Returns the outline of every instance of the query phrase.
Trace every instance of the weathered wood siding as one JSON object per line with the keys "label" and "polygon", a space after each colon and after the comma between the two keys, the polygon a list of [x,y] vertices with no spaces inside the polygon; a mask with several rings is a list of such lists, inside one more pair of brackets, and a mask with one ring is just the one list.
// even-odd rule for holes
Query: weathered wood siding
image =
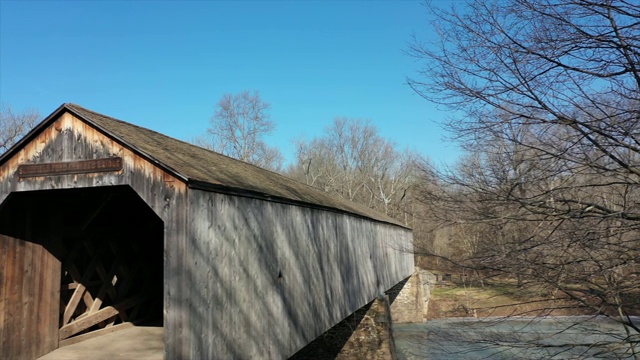
{"label": "weathered wood siding", "polygon": [[190,261],[185,261],[182,269],[168,269],[169,272],[184,272],[184,281],[189,294],[183,319],[180,358],[286,358],[341,320],[411,274],[413,270],[412,237],[410,230],[339,213],[190,189],[189,194],[189,236],[185,251]]}
{"label": "weathered wood siding", "polygon": [[[11,191],[20,191],[122,185],[130,185],[161,218],[168,200],[165,196],[178,192],[185,193],[186,185],[163,170],[105,135],[90,125],[81,121],[69,113],[63,113],[59,118],[0,167],[0,204]],[[93,159],[111,158],[120,157],[124,162],[124,170],[116,172],[102,172],[27,178],[21,179],[15,174],[20,164],[36,164]]]}
{"label": "weathered wood siding", "polygon": [[0,234],[0,294],[0,357],[4,359],[34,359],[47,353],[58,347],[58,301],[60,282],[58,277],[50,276],[51,273],[59,273],[60,262],[39,244],[5,236]]}
{"label": "weathered wood siding", "polygon": [[[0,204],[4,201],[11,192],[24,191],[126,185],[131,186],[136,192],[164,222],[165,262],[164,326],[167,334],[174,333],[181,334],[180,307],[187,291],[178,274],[168,271],[181,268],[186,260],[183,255],[186,233],[187,189],[185,183],[106,135],[90,125],[65,112],[0,167]],[[108,157],[121,157],[124,163],[123,170],[116,172],[107,172],[26,178],[21,179],[15,174],[20,164],[35,164],[92,159],[110,158]],[[32,255],[20,252],[14,254],[12,260],[14,265],[0,266],[0,278],[4,279],[19,273],[23,265]],[[4,292],[0,298],[0,306],[11,302],[19,305],[19,311],[26,311],[28,303],[35,300],[29,298],[31,294]],[[28,354],[33,338],[9,333],[2,331],[2,345],[10,343],[14,346],[22,346],[22,351]],[[50,270],[46,266],[34,263],[34,274],[44,274]],[[30,246],[21,241],[12,241],[9,247],[22,246]],[[166,349],[172,349],[174,337],[167,337]],[[11,321],[14,327],[19,318],[3,319],[5,325]],[[0,350],[0,358],[5,358],[4,345]],[[59,282],[59,269],[57,274],[50,274]],[[8,310],[2,307],[0,313],[5,314]],[[33,327],[36,323],[30,323],[23,326]]]}

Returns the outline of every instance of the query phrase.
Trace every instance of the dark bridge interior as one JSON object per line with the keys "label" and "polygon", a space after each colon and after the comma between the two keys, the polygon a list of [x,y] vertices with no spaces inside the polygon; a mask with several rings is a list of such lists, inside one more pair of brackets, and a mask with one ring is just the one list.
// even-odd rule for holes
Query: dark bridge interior
{"label": "dark bridge interior", "polygon": [[[0,247],[16,253],[4,253],[5,266],[1,267],[12,289],[19,294],[13,302],[5,293],[0,299],[11,313],[26,314],[32,310],[46,314],[56,314],[55,319],[44,318],[43,314],[13,320],[23,322],[22,326],[34,332],[33,337],[44,337],[41,341],[63,345],[76,337],[86,338],[111,331],[119,326],[137,324],[162,326],[163,310],[163,222],[129,186],[111,186],[94,188],[19,192],[10,194],[0,207],[0,234],[5,235]],[[57,329],[55,334],[45,329]],[[59,286],[59,296],[56,290],[55,285]],[[49,326],[42,323],[55,322]],[[7,246],[10,241],[16,246]],[[22,276],[26,272],[32,276]]]}

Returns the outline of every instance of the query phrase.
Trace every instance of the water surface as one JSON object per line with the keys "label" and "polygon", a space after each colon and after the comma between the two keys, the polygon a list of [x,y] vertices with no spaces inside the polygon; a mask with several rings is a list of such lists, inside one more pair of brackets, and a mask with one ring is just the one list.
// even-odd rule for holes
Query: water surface
{"label": "water surface", "polygon": [[[439,319],[417,324],[394,324],[395,343],[400,360],[423,359],[435,360],[454,359],[468,360],[475,359],[633,359],[632,352],[624,340],[628,338],[623,326],[603,317],[571,316],[536,318],[531,317],[474,319],[466,318]],[[640,325],[640,316],[633,321]]]}

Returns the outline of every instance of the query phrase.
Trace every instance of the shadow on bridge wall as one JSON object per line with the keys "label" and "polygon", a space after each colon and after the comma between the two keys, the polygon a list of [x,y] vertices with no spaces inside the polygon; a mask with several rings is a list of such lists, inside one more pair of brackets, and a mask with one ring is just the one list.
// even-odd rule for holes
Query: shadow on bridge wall
{"label": "shadow on bridge wall", "polygon": [[329,328],[354,313],[351,323],[361,322],[372,299],[413,272],[413,255],[400,253],[387,243],[412,240],[410,230],[342,214],[227,195],[191,191],[189,198],[189,235],[183,252],[169,256],[181,256],[178,269],[166,269],[169,273],[182,274],[179,287],[168,289],[170,300],[165,311],[172,313],[175,320],[165,324],[165,334],[169,334],[172,345],[164,356],[168,358],[288,358]]}

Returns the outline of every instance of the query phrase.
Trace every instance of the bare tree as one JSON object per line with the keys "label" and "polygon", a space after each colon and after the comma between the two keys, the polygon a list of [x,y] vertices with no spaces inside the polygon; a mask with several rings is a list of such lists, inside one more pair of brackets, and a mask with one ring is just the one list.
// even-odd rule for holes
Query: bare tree
{"label": "bare tree", "polygon": [[34,110],[29,110],[22,112],[15,112],[11,106],[3,104],[0,108],[0,154],[6,151],[16,142],[30,130],[34,127],[40,115]]}
{"label": "bare tree", "polygon": [[289,168],[287,172],[290,176],[304,182],[308,185],[318,188],[326,192],[332,192],[339,180],[339,176],[337,168],[337,155],[325,138],[315,138],[309,141],[303,138],[295,140],[296,156],[295,162]]}
{"label": "bare tree", "polygon": [[414,43],[410,52],[424,62],[418,77],[409,80],[409,84],[423,97],[448,106],[464,115],[447,123],[454,138],[463,142],[470,154],[457,168],[443,170],[424,167],[425,174],[440,181],[438,188],[422,187],[422,200],[433,210],[437,208],[442,226],[477,226],[476,243],[463,258],[455,259],[461,266],[519,279],[520,284],[549,289],[551,296],[561,296],[581,311],[612,317],[623,326],[628,336],[620,341],[628,346],[628,355],[639,359],[640,328],[629,316],[640,314],[640,185],[640,4],[634,1],[614,0],[518,0],[510,2],[469,1],[464,11],[430,8],[437,17],[436,30],[441,40],[436,44]]}
{"label": "bare tree", "polygon": [[296,142],[296,163],[289,168],[289,175],[320,189],[379,210],[408,224],[411,220],[411,208],[410,198],[407,194],[412,185],[414,154],[409,151],[399,151],[394,143],[380,136],[377,129],[368,121],[348,118],[337,118],[326,130],[324,135],[307,142],[302,139]]}
{"label": "bare tree", "polygon": [[195,140],[196,144],[246,162],[275,171],[280,171],[283,163],[283,158],[279,150],[266,144],[263,138],[275,129],[275,123],[270,120],[270,104],[262,100],[258,92],[243,91],[237,94],[225,94],[217,104],[214,116],[210,120],[211,125],[207,131],[207,136],[200,137]]}

